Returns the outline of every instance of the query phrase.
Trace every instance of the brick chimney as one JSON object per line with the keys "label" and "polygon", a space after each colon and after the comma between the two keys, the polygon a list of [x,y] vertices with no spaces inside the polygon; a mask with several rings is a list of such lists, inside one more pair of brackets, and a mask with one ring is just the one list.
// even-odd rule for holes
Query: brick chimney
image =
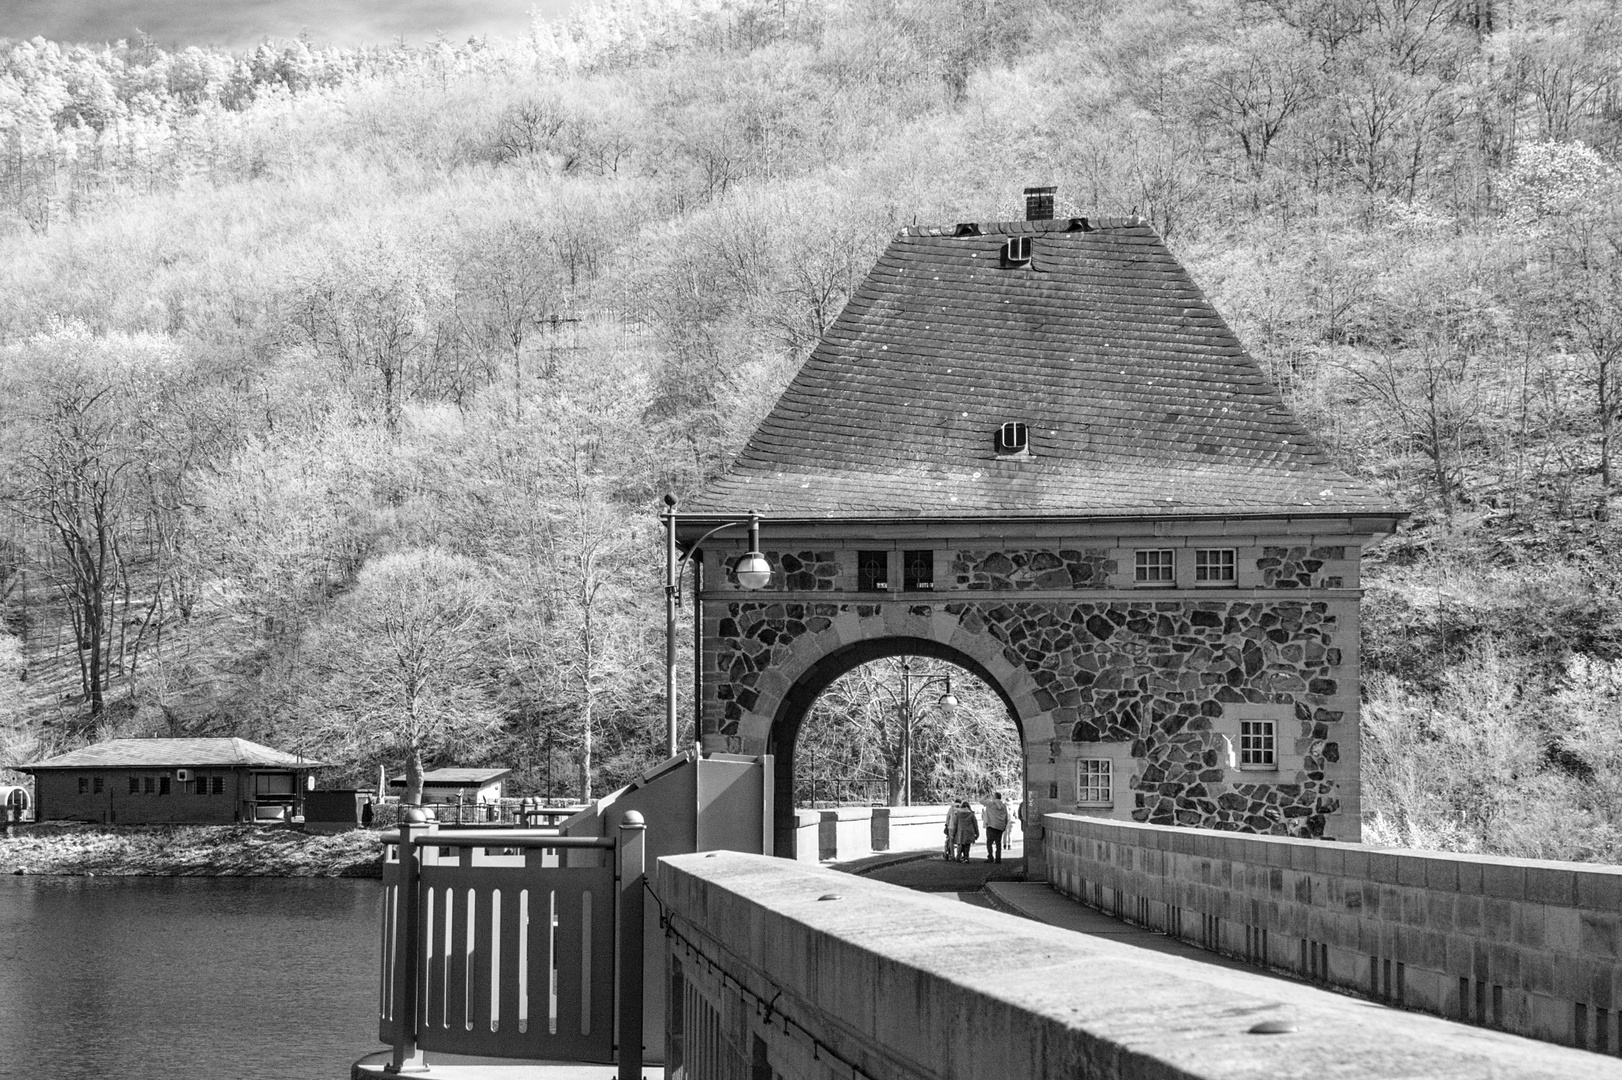
{"label": "brick chimney", "polygon": [[1054,218],[1056,186],[1041,186],[1024,188],[1026,204],[1026,220],[1049,220]]}

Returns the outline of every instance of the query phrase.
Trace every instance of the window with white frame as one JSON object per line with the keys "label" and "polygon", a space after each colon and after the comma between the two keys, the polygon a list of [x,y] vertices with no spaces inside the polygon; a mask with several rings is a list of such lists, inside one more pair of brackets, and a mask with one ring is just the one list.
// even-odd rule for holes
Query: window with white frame
{"label": "window with white frame", "polygon": [[1112,762],[1108,759],[1083,758],[1078,763],[1078,803],[1082,805],[1107,806],[1112,804]]}
{"label": "window with white frame", "polygon": [[1195,549],[1195,584],[1208,586],[1231,585],[1236,582],[1236,562],[1234,549]]}
{"label": "window with white frame", "polygon": [[1170,585],[1175,583],[1174,556],[1174,549],[1140,549],[1135,552],[1135,583],[1142,584]]}
{"label": "window with white frame", "polygon": [[1276,745],[1276,722],[1268,720],[1241,721],[1240,756],[1240,768],[1263,769],[1273,769],[1277,768]]}

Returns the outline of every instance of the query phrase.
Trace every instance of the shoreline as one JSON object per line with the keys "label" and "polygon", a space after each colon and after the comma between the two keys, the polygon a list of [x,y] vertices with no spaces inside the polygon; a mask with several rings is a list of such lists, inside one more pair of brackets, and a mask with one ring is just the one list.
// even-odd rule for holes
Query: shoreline
{"label": "shoreline", "polygon": [[363,828],[334,834],[315,834],[280,826],[232,825],[145,825],[115,826],[49,822],[15,829],[12,835],[0,837],[0,874],[78,876],[222,876],[380,878],[382,844],[378,833]]}

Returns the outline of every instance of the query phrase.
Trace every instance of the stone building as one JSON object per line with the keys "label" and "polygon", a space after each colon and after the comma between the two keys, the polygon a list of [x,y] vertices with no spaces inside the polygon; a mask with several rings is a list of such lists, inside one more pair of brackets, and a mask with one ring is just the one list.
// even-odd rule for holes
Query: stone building
{"label": "stone building", "polygon": [[[907,228],[895,237],[726,475],[682,509],[677,536],[688,546],[717,524],[757,510],[773,580],[762,591],[743,590],[729,568],[745,545],[740,529],[723,530],[697,553],[699,722],[706,750],[776,754],[779,844],[786,836],[796,731],[818,693],[851,667],[888,655],[930,655],[962,665],[998,691],[1023,742],[1028,806],[1151,822],[1358,839],[1359,552],[1400,519],[1387,501],[1331,464],[1157,234],[1138,218],[1055,219],[1039,190],[1026,220]],[[1034,873],[1043,872],[1041,835],[1035,829],[1027,845]]]}
{"label": "stone building", "polygon": [[36,820],[79,820],[110,824],[218,824],[287,821],[302,813],[308,775],[323,764],[240,738],[136,738],[110,740],[18,768],[35,776]]}

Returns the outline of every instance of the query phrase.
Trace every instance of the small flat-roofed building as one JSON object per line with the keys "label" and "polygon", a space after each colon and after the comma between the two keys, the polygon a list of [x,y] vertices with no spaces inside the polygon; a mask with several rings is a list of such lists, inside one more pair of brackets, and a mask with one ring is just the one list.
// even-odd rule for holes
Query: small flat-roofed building
{"label": "small flat-roofed building", "polygon": [[308,775],[323,764],[240,738],[114,739],[19,768],[34,775],[36,820],[81,820],[111,824],[219,824],[284,821],[302,813]]}
{"label": "small flat-roofed building", "polygon": [[[441,768],[424,771],[423,804],[498,803],[502,795],[502,783],[512,772],[508,768]],[[389,784],[391,794],[398,796],[403,795],[406,783],[404,775],[391,777]]]}

